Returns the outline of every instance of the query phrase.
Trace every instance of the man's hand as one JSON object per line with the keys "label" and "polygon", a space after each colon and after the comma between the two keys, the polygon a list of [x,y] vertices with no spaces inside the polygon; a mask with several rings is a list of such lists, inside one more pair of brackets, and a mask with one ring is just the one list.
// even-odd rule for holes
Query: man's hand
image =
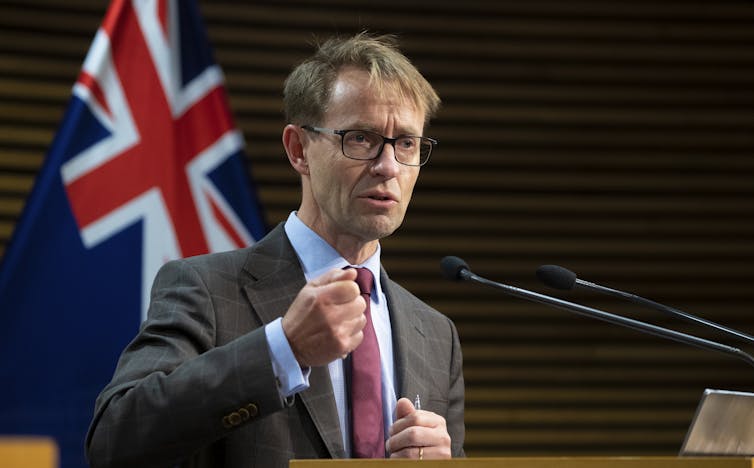
{"label": "man's hand", "polygon": [[396,406],[396,420],[390,428],[390,436],[386,443],[386,448],[391,458],[438,459],[451,459],[451,439],[447,431],[445,419],[435,413],[422,410],[416,410],[410,400],[401,397]]}
{"label": "man's hand", "polygon": [[366,324],[365,308],[366,304],[355,281],[357,274],[356,269],[335,269],[309,282],[299,293],[282,320],[282,328],[300,366],[305,367],[325,365],[334,360],[345,356],[358,346],[363,339],[363,329]]}

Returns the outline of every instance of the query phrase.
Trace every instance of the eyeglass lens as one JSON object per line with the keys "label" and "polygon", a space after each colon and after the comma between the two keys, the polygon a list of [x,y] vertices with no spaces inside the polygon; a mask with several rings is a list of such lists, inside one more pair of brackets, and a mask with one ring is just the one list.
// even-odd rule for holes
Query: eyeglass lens
{"label": "eyeglass lens", "polygon": [[[348,157],[356,159],[372,159],[377,157],[385,140],[383,136],[374,132],[358,130],[351,130],[346,132],[342,135],[343,141],[343,152]],[[396,159],[402,163],[415,165],[421,164],[428,157],[432,147],[431,142],[420,137],[410,136],[404,136],[399,138],[393,143]]]}

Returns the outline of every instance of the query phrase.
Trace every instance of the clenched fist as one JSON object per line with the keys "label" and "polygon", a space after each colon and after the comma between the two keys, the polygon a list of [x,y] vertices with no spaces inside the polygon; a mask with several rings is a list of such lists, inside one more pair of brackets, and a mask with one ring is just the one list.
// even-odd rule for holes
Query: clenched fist
{"label": "clenched fist", "polygon": [[366,324],[365,308],[366,304],[355,281],[357,274],[355,269],[338,269],[330,271],[306,284],[299,293],[282,320],[282,327],[299,365],[303,367],[321,366],[346,355],[358,346],[363,339],[363,329]]}

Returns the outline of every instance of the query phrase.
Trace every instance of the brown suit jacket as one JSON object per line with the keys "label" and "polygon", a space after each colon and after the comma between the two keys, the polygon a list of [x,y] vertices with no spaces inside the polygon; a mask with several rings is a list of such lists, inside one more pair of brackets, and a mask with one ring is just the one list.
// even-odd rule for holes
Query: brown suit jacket
{"label": "brown suit jacket", "polygon": [[[290,405],[280,401],[263,326],[284,314],[305,282],[301,266],[281,224],[260,242],[249,248],[170,262],[161,269],[154,282],[149,313],[136,338],[124,350],[112,380],[99,395],[86,443],[91,467],[175,466],[200,467],[287,467],[290,458],[341,458],[345,456],[332,387],[326,366],[311,369],[310,388],[298,394]],[[463,456],[464,424],[464,389],[461,351],[457,332],[451,321],[390,280],[383,269],[381,279],[392,319],[397,397],[421,395],[423,408],[446,417],[454,456]]]}

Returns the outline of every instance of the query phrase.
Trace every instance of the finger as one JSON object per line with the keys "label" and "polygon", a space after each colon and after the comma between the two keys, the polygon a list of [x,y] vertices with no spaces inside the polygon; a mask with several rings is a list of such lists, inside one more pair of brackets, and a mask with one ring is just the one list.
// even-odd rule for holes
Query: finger
{"label": "finger", "polygon": [[339,281],[355,281],[357,274],[356,269],[341,269],[337,268],[331,270],[309,282],[310,285],[315,286],[322,286]]}
{"label": "finger", "polygon": [[402,418],[395,420],[390,427],[389,431],[389,435],[391,436],[403,431],[412,426],[416,425],[414,419],[409,415]]}
{"label": "finger", "polygon": [[[363,337],[363,330],[367,322],[363,309],[354,309],[349,307],[337,306],[338,310],[333,312],[330,316],[332,337],[344,353],[349,353],[361,344]],[[352,309],[350,310],[342,310],[344,309]]]}
{"label": "finger", "polygon": [[390,436],[387,442],[387,447],[390,453],[396,453],[411,447],[416,447],[420,446],[431,445],[431,441],[429,439],[430,434],[428,433],[433,429],[417,426],[411,426]]}
{"label": "finger", "polygon": [[389,435],[392,435],[401,431],[410,426],[411,424],[406,418],[416,411],[412,401],[405,397],[401,397],[396,403],[395,416],[395,420],[389,430]]}
{"label": "finger", "polygon": [[360,345],[363,340],[364,336],[362,331],[358,331],[352,335],[348,341],[347,348],[345,355],[345,358],[349,354]]}
{"label": "finger", "polygon": [[393,435],[405,430],[410,427],[415,426],[427,427],[432,428],[445,426],[445,420],[440,416],[430,411],[420,410],[416,410],[401,418],[396,420],[390,428],[390,435]]}
{"label": "finger", "polygon": [[431,447],[407,447],[403,449],[396,452],[391,453],[389,458],[394,459],[426,459],[433,458],[431,455],[432,452]]}
{"label": "finger", "polygon": [[317,288],[317,293],[322,299],[324,303],[340,305],[351,305],[359,311],[363,311],[366,306],[365,300],[361,295],[357,284],[353,281],[337,281]]}
{"label": "finger", "polygon": [[398,400],[396,404],[396,419],[400,419],[407,416],[415,410],[413,403],[407,398],[403,397]]}
{"label": "finger", "polygon": [[447,458],[450,454],[451,438],[444,427],[433,427],[413,426],[389,438],[386,444],[386,447],[389,453],[394,454],[398,457],[411,457],[411,448],[423,447],[425,455],[429,452],[434,458]]}

